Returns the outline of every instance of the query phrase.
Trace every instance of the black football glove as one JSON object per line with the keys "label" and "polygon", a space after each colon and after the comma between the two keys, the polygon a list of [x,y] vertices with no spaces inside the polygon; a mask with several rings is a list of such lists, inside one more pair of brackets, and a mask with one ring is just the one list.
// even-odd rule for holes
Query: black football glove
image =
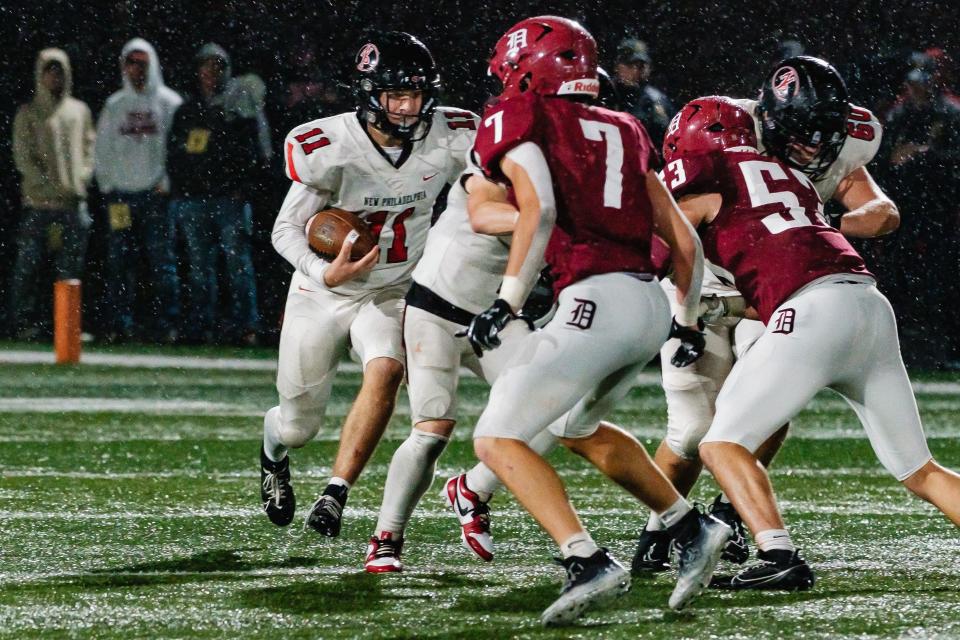
{"label": "black football glove", "polygon": [[705,338],[703,321],[698,319],[697,328],[680,325],[674,316],[668,338],[677,338],[682,342],[671,359],[671,364],[676,367],[686,367],[698,360],[705,353]]}
{"label": "black football glove", "polygon": [[475,316],[465,331],[458,332],[456,335],[460,337],[466,336],[477,356],[482,357],[483,350],[491,350],[499,346],[501,342],[498,335],[511,320],[522,319],[532,328],[532,323],[529,318],[515,314],[508,303],[504,300],[498,298],[488,309]]}
{"label": "black football glove", "polygon": [[551,273],[549,264],[542,271],[537,281],[528,296],[521,310],[520,315],[535,321],[542,319],[553,309],[554,301],[554,294],[553,287],[554,279]]}

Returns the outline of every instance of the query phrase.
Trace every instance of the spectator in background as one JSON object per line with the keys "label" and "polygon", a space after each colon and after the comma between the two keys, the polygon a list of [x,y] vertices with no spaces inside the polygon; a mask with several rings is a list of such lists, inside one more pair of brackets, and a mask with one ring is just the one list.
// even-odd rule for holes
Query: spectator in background
{"label": "spectator in background", "polygon": [[617,50],[614,69],[614,82],[624,111],[630,113],[641,121],[649,134],[657,149],[661,146],[665,132],[675,111],[673,105],[664,93],[648,83],[652,67],[652,60],[646,43],[636,38],[628,37],[620,41]]}
{"label": "spectator in background", "polygon": [[[132,338],[135,332],[132,309],[136,294],[136,275],[145,276],[152,294],[149,298],[149,315],[156,323],[151,338],[162,343],[176,342],[179,311],[179,286],[175,253],[175,221],[167,203],[170,187],[166,169],[167,139],[175,111],[183,101],[178,94],[164,85],[159,60],[152,44],[136,37],[125,44],[120,57],[122,88],[108,99],[98,119],[96,153],[96,178],[104,196],[108,218],[108,229],[104,301],[108,320],[104,331],[108,341]],[[147,271],[138,274],[137,250],[142,250],[146,260]]]}
{"label": "spectator in background", "polygon": [[[257,119],[246,112],[227,93],[231,78],[230,58],[222,47],[210,42],[201,48],[195,58],[197,66],[197,93],[188,97],[175,115],[168,147],[168,170],[176,203],[175,210],[186,240],[190,265],[189,273],[191,313],[186,324],[186,342],[223,341],[246,345],[255,344],[258,325],[255,278],[251,255],[252,211],[246,197],[257,188],[255,181],[264,162]],[[227,322],[216,325],[218,303],[217,260],[220,250],[224,256],[226,281],[231,303]]]}
{"label": "spectator in background", "polygon": [[[905,224],[898,235],[892,258],[895,281],[889,285],[901,320],[901,332],[911,348],[904,353],[917,365],[939,368],[958,356],[957,330],[954,309],[957,291],[957,217],[956,190],[949,187],[960,181],[960,109],[942,93],[936,79],[927,66],[921,64],[907,73],[901,102],[892,109],[887,119],[880,155],[886,172],[885,184],[891,189],[894,199],[905,204]],[[914,268],[918,260],[923,262],[923,270]]]}
{"label": "spectator in background", "polygon": [[278,130],[285,133],[302,123],[339,113],[350,106],[340,103],[333,71],[322,67],[318,59],[315,46],[312,42],[300,40],[296,42],[287,55],[286,64],[286,76],[276,91],[278,103],[277,110],[279,123]]}
{"label": "spectator in background", "polygon": [[35,67],[36,90],[33,100],[17,109],[13,130],[13,151],[16,167],[21,176],[22,216],[17,234],[17,254],[11,286],[11,312],[17,338],[35,340],[41,333],[39,319],[31,317],[36,313],[37,293],[52,297],[52,290],[38,285],[36,281],[46,250],[55,253],[56,279],[80,279],[83,274],[88,229],[91,222],[86,203],[88,185],[92,176],[95,134],[90,110],[86,104],[71,96],[72,72],[68,55],[60,49],[48,48],[39,52]]}

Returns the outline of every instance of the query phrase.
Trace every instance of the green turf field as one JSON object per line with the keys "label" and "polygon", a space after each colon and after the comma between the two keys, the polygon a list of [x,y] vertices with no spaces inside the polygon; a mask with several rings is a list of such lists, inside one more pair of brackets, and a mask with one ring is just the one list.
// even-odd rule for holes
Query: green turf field
{"label": "green turf field", "polygon": [[[492,504],[497,561],[484,565],[459,546],[457,523],[438,497],[438,479],[408,528],[404,575],[368,576],[361,569],[365,543],[373,528],[389,457],[409,429],[405,397],[379,450],[351,496],[342,537],[332,541],[301,533],[299,519],[285,531],[276,528],[259,512],[257,458],[262,412],[275,402],[269,363],[246,369],[235,362],[188,369],[87,364],[70,367],[5,362],[0,369],[0,638],[508,638],[795,638],[960,637],[960,534],[934,509],[909,495],[879,467],[850,410],[835,396],[823,393],[798,420],[773,474],[787,520],[819,577],[815,590],[801,594],[704,593],[685,614],[673,614],[665,607],[674,577],[635,579],[632,591],[612,607],[591,613],[578,628],[546,631],[538,627],[538,614],[555,598],[562,572],[550,560],[556,549],[509,497],[501,496]],[[645,514],[620,491],[563,450],[552,456],[594,538],[627,563]],[[358,386],[358,374],[341,374],[321,438],[291,456],[295,485],[303,507],[322,489],[336,445],[336,431]],[[960,380],[920,375],[920,405],[934,453],[944,463],[960,469]],[[659,388],[646,385],[634,391],[613,419],[636,433],[653,450],[661,433],[666,410]],[[487,391],[476,379],[462,385],[464,418],[460,433],[441,460],[438,474],[444,478],[473,463],[468,436]],[[238,357],[237,352],[180,350],[173,354]],[[708,502],[716,489],[706,481],[696,491],[696,498]],[[172,352],[138,348],[138,356]]]}

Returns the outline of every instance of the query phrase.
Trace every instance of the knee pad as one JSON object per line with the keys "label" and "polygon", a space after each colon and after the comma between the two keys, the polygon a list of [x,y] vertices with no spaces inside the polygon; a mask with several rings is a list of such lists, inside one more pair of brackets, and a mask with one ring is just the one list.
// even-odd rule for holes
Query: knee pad
{"label": "knee pad", "polygon": [[665,389],[668,409],[668,419],[666,441],[670,449],[681,458],[693,461],[699,457],[698,448],[700,442],[711,426],[715,410],[716,394],[707,392],[700,388],[692,389]]}
{"label": "knee pad", "polygon": [[299,448],[304,446],[316,436],[320,429],[323,417],[324,407],[309,401],[305,394],[292,399],[281,398],[278,431],[281,442],[289,448]]}

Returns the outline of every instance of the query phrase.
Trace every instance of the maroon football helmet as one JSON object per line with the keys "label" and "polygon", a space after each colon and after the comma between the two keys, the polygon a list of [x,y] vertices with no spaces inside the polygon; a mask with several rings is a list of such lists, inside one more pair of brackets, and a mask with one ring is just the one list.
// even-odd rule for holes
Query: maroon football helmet
{"label": "maroon football helmet", "polygon": [[705,153],[740,146],[757,147],[757,142],[753,118],[729,98],[721,96],[709,96],[696,99],[686,104],[673,118],[664,137],[663,150],[664,162],[670,162],[672,158],[689,154]]}
{"label": "maroon football helmet", "polygon": [[598,97],[600,85],[597,71],[598,59],[596,42],[589,32],[575,21],[555,16],[540,16],[522,20],[507,31],[496,44],[489,63],[489,73],[499,79],[502,84],[501,98],[505,99],[527,92],[543,95],[582,95]]}

